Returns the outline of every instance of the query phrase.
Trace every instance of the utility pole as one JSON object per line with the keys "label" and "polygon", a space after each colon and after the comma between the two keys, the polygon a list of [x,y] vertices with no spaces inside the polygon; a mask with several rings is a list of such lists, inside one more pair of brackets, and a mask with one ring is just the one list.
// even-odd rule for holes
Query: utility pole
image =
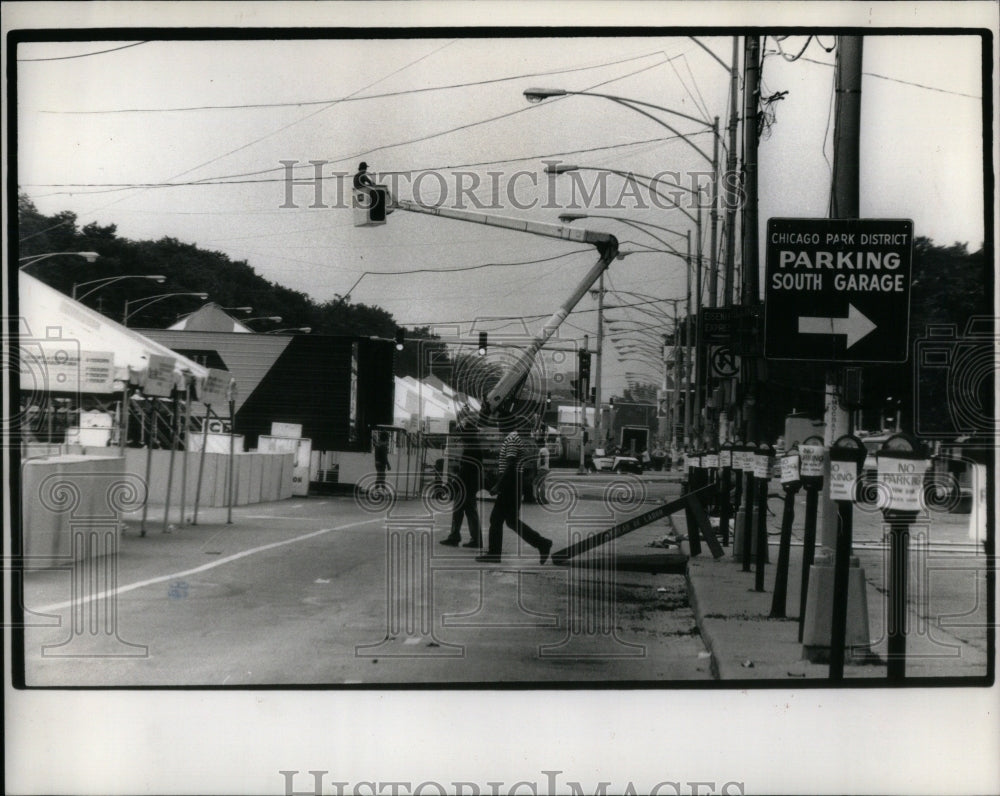
{"label": "utility pole", "polygon": [[715,116],[712,129],[713,137],[713,153],[712,164],[713,172],[711,186],[710,233],[710,265],[708,307],[714,308],[717,304],[718,282],[718,246],[717,242],[719,213],[718,208],[719,133],[719,117]]}
{"label": "utility pole", "polygon": [[688,449],[691,444],[692,414],[692,316],[691,293],[691,272],[692,262],[691,251],[690,230],[686,230],[686,261],[687,265],[686,272],[686,319],[684,340],[685,348],[685,385],[684,448]]}
{"label": "utility pole", "polygon": [[[838,53],[836,67],[835,120],[833,162],[833,180],[831,196],[830,218],[858,219],[860,215],[859,182],[860,116],[863,49],[863,38],[859,36],[840,36],[838,40]],[[849,432],[847,410],[839,404],[838,369],[831,368],[826,372],[824,425],[824,444],[828,449],[836,439]],[[829,498],[829,477],[824,479],[821,503],[823,517],[821,544],[834,549],[836,542],[837,505]]]}
{"label": "utility pole", "polygon": [[[746,36],[745,41],[744,115],[743,127],[744,139],[744,196],[742,234],[742,305],[748,309],[759,304],[759,252],[757,203],[758,191],[757,167],[760,54],[759,38],[755,36]],[[743,356],[742,363],[744,443],[758,442],[756,397],[757,387],[756,358]]]}
{"label": "utility pole", "polygon": [[595,412],[595,444],[605,448],[601,406],[602,397],[601,393],[602,379],[603,326],[604,284],[604,276],[603,271],[599,279],[598,296],[597,339],[595,375],[594,402]]}
{"label": "utility pole", "polygon": [[728,307],[733,304],[734,276],[735,272],[735,236],[737,199],[736,186],[737,149],[736,143],[738,120],[738,109],[737,104],[739,76],[738,69],[738,53],[739,37],[733,36],[728,136],[729,147],[727,159],[725,192],[726,202],[725,229],[725,248],[724,261],[725,265],[723,306]]}

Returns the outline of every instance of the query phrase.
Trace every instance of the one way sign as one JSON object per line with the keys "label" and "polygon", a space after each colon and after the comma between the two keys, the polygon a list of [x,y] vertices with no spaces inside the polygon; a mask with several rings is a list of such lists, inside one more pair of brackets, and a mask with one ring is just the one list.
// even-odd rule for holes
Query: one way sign
{"label": "one way sign", "polygon": [[900,362],[907,360],[909,307],[912,265],[912,220],[879,219],[770,219],[768,223],[765,301],[765,354],[766,358],[851,363]]}

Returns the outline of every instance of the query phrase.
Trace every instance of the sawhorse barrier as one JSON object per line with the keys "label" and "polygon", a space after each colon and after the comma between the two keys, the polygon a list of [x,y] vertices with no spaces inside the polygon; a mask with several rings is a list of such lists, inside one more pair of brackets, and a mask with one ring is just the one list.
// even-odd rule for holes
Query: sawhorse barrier
{"label": "sawhorse barrier", "polygon": [[688,525],[689,548],[694,556],[700,552],[699,534],[703,538],[716,559],[720,558],[725,554],[712,528],[702,500],[714,494],[716,488],[715,484],[710,484],[683,495],[676,499],[600,532],[587,537],[561,550],[552,553],[552,563],[558,565],[565,565],[571,559],[583,553],[598,547],[658,520],[682,510],[689,512]]}

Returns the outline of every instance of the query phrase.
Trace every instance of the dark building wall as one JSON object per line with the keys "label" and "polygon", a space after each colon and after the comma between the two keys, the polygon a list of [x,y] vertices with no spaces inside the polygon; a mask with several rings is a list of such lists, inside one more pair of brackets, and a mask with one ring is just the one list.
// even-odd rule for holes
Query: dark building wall
{"label": "dark building wall", "polygon": [[[255,445],[259,434],[269,434],[273,421],[302,424],[303,436],[311,439],[314,450],[368,450],[372,425],[391,424],[393,395],[392,346],[390,342],[351,338],[297,335],[293,339],[237,413],[235,430],[246,435],[249,445]],[[352,364],[355,342],[357,346],[357,382],[356,421],[352,431],[351,414]]]}

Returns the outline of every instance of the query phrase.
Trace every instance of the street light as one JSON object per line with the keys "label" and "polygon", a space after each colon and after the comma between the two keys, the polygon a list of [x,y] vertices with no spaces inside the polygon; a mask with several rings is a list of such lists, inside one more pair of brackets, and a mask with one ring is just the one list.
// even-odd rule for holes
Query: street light
{"label": "street light", "polygon": [[305,326],[303,327],[292,327],[268,331],[264,334],[272,334],[287,333],[291,334],[298,333],[308,334],[312,332],[312,327]]}
{"label": "street light", "polygon": [[272,315],[268,316],[257,316],[240,320],[239,322],[245,325],[251,322],[261,320],[266,320],[278,323],[283,321],[283,317],[279,315]]}
{"label": "street light", "polygon": [[[638,183],[642,179],[642,184],[645,188],[668,202],[681,212],[700,228],[700,221],[675,199],[654,186],[658,183],[663,181],[658,178],[629,171],[602,167],[582,166],[574,164],[562,164],[548,163],[543,172],[550,175],[559,175],[576,171],[595,171],[606,174],[610,173],[621,177],[626,180],[633,180]],[[700,192],[674,183],[665,183],[669,187],[696,196],[700,196]],[[590,214],[563,214],[570,220],[575,220],[574,215],[581,217]],[[700,211],[700,200],[698,206]],[[619,220],[617,217],[610,217]]]}
{"label": "street light", "polygon": [[[85,297],[101,289],[105,286],[121,280],[130,279],[145,279],[152,280],[160,284],[164,283],[167,278],[163,275],[150,275],[132,274],[130,275],[115,276],[73,284],[71,294],[72,298],[78,301],[82,301]],[[77,289],[88,285],[95,285],[91,289],[78,296]]]}
{"label": "street light", "polygon": [[81,251],[77,252],[51,252],[43,254],[27,256],[19,258],[19,271],[35,263],[48,258],[61,255],[80,256],[87,260],[88,263],[93,263],[100,257],[99,253],[91,251]]}
{"label": "street light", "polygon": [[[711,166],[711,247],[712,269],[710,277],[711,301],[709,306],[714,307],[717,289],[716,258],[716,245],[718,222],[719,120],[717,116],[710,122],[673,109],[634,99],[620,96],[588,91],[571,91],[555,88],[529,88],[522,93],[529,102],[538,103],[547,98],[571,95],[576,96],[589,96],[609,100],[644,116],[673,133],[686,143]],[[647,108],[691,121],[704,127],[711,131],[713,140],[713,153],[711,157],[689,137],[659,117],[643,109]]]}
{"label": "street light", "polygon": [[249,306],[240,306],[238,307],[221,307],[220,309],[227,311],[241,312],[248,313],[253,311],[253,307]]}
{"label": "street light", "polygon": [[[153,304],[171,297],[189,296],[198,298],[203,300],[208,298],[208,294],[203,292],[174,292],[148,297],[141,299],[129,301],[125,301],[123,315],[123,325],[127,326],[130,317]],[[135,307],[130,311],[130,306]]]}

